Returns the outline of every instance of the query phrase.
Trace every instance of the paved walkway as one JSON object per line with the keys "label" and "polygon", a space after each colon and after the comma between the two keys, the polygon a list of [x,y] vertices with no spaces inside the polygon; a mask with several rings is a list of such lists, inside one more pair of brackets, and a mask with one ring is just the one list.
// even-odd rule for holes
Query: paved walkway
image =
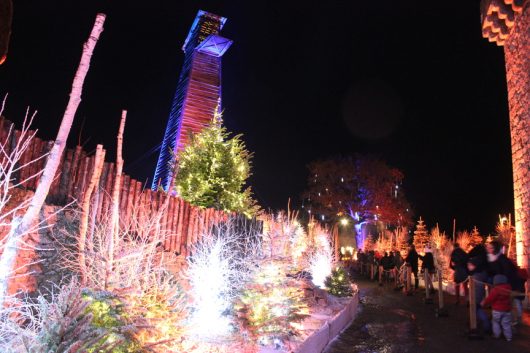
{"label": "paved walkway", "polygon": [[454,297],[446,295],[445,302],[449,312],[449,317],[437,318],[434,311],[437,305],[423,303],[424,291],[417,292],[412,296],[406,296],[401,292],[396,292],[390,287],[378,287],[377,283],[362,279],[355,279],[360,289],[360,300],[359,313],[351,325],[337,338],[329,345],[325,353],[351,353],[355,352],[370,353],[380,352],[385,353],[418,352],[447,353],[467,352],[478,353],[483,352],[490,353],[530,352],[530,313],[526,312],[522,325],[516,331],[512,342],[507,342],[503,339],[497,340],[488,336],[481,340],[469,340],[467,333],[468,329],[468,310],[465,305],[456,306]]}

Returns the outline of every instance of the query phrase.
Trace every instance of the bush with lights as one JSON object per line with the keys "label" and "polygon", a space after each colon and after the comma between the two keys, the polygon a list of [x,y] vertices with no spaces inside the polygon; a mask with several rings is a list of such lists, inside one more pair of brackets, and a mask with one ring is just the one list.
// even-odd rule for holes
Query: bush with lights
{"label": "bush with lights", "polygon": [[297,281],[287,276],[286,263],[271,261],[262,265],[260,271],[256,273],[252,283],[243,292],[235,306],[240,327],[252,340],[262,345],[279,344],[290,337],[299,334],[295,324],[302,321],[309,313],[307,305],[304,301],[304,292]]}
{"label": "bush with lights", "polygon": [[325,286],[329,293],[335,296],[339,297],[343,297],[352,296],[353,292],[349,278],[347,273],[342,267],[338,267],[332,271],[331,275],[326,278],[325,282]]}

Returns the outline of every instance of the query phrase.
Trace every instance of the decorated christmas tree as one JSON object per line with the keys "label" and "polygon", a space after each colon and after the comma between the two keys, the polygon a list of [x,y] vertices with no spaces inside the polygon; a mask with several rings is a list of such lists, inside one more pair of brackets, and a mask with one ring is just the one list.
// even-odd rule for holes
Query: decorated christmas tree
{"label": "decorated christmas tree", "polygon": [[351,284],[347,272],[343,268],[339,267],[332,271],[331,275],[326,278],[325,282],[325,286],[329,293],[335,296],[340,297],[352,296],[352,289]]}
{"label": "decorated christmas tree", "polygon": [[222,123],[221,115],[216,113],[212,122],[198,134],[191,136],[191,143],[178,155],[178,172],[176,176],[176,185],[178,194],[184,199],[194,205],[205,207],[211,207],[229,212],[236,212],[251,216],[257,212],[258,208],[252,196],[250,187],[245,188],[246,181],[251,174],[250,169],[251,154],[246,148],[239,134],[232,138]]}
{"label": "decorated christmas tree", "polygon": [[418,252],[422,252],[426,245],[430,243],[430,237],[424,222],[421,217],[420,217],[416,226],[416,230],[414,232],[413,243],[415,247]]}

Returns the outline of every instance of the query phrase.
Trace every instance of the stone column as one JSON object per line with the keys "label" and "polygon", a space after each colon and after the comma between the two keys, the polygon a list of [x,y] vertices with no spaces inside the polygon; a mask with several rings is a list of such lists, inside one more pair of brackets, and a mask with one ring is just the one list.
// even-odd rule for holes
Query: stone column
{"label": "stone column", "polygon": [[508,95],[511,138],[513,175],[517,262],[526,269],[530,269],[530,0],[482,0],[482,30],[484,37],[500,46],[504,47]]}

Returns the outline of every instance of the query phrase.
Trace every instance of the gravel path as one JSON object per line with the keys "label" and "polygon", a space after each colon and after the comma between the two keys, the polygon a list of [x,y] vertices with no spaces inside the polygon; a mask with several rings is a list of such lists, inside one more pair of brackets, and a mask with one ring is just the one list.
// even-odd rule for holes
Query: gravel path
{"label": "gravel path", "polygon": [[329,345],[325,353],[344,353],[348,352],[371,353],[379,352],[386,353],[417,352],[447,353],[468,352],[476,353],[483,352],[489,353],[530,352],[530,313],[526,312],[523,324],[518,327],[512,342],[507,342],[503,339],[496,340],[489,336],[479,340],[469,340],[468,335],[468,310],[465,305],[456,306],[454,297],[446,295],[445,299],[449,313],[449,317],[437,318],[434,311],[437,305],[423,303],[424,291],[417,292],[412,296],[406,296],[401,292],[394,291],[390,286],[384,287],[378,287],[376,283],[363,279],[355,279],[360,289],[360,302],[358,315],[351,325],[337,338]]}

